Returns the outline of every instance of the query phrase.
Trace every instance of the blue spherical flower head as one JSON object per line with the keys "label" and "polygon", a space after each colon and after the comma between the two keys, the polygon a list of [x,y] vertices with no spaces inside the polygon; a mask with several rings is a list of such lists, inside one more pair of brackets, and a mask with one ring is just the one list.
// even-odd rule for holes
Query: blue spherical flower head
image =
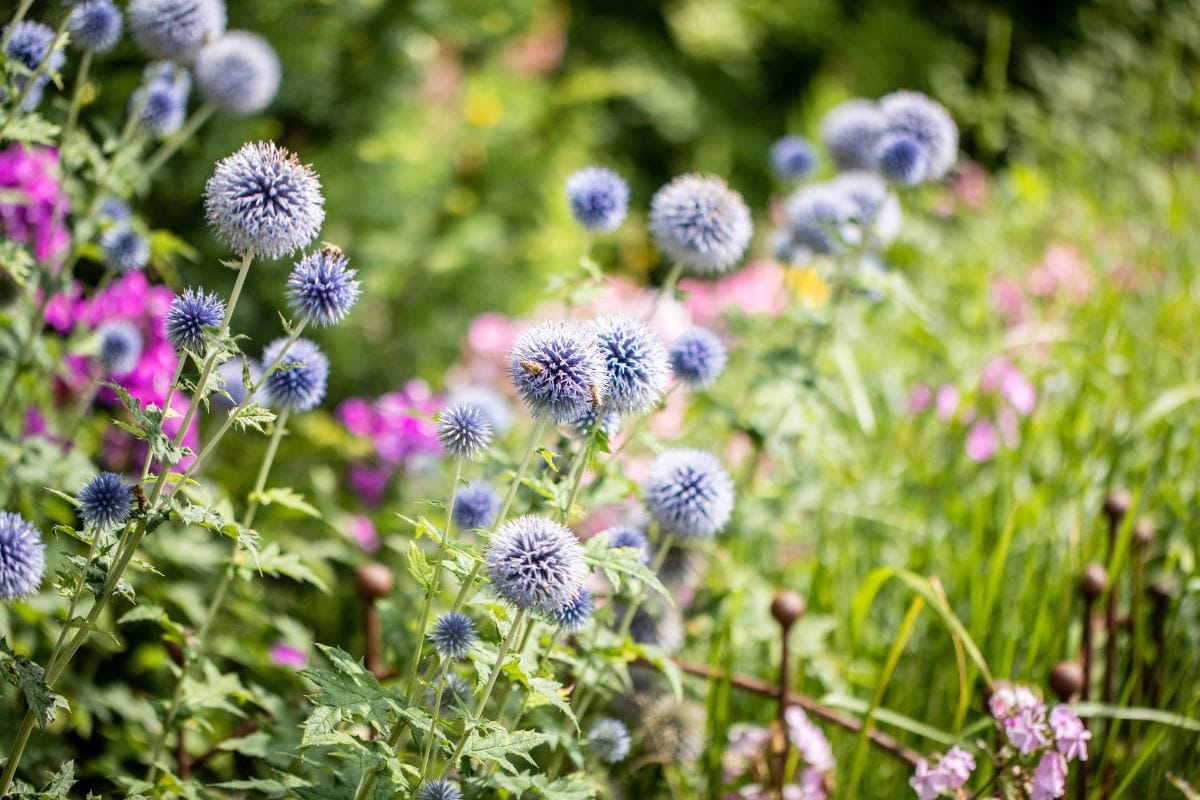
{"label": "blue spherical flower head", "polygon": [[190,64],[204,45],[217,39],[224,32],[226,24],[226,10],[224,0],[131,0],[127,10],[131,30],[139,46],[152,58],[168,58]]}
{"label": "blue spherical flower head", "polygon": [[[224,394],[218,394],[213,397],[215,404],[229,411],[245,400],[250,388],[261,380],[263,373],[263,366],[253,359],[233,358],[220,366],[217,371]],[[252,402],[262,404],[265,386],[256,391]],[[249,383],[247,383],[247,372],[249,376]]]}
{"label": "blue spherical flower head", "polygon": [[203,289],[189,288],[172,301],[165,320],[166,337],[177,352],[188,350],[197,354],[205,354],[207,347],[204,336],[206,328],[218,328],[223,320],[226,308],[225,303],[214,293],[206,293]]}
{"label": "blue spherical flower head", "polygon": [[325,216],[324,203],[318,176],[292,153],[268,141],[245,144],[241,149],[219,162],[205,189],[205,206],[207,221],[219,238],[239,255],[252,254],[259,257],[279,258],[308,246],[319,232]]}
{"label": "blue spherical flower head", "polygon": [[98,331],[100,342],[96,360],[108,375],[119,377],[125,376],[136,367],[143,351],[143,340],[136,327],[127,321],[120,321],[104,325]]}
{"label": "blue spherical flower head", "polygon": [[826,114],[821,125],[822,138],[832,158],[839,168],[845,170],[874,168],[874,143],[886,125],[886,118],[876,103],[863,99],[851,99],[839,105]]}
{"label": "blue spherical flower head", "polygon": [[741,259],[752,237],[753,227],[750,212],[740,194],[728,187],[724,181],[715,177],[690,174],[677,177],[661,188],[654,196],[651,204],[650,229],[656,244],[661,251],[688,271],[700,275],[716,275],[726,271]]}
{"label": "blue spherical flower head", "polygon": [[316,407],[325,396],[330,363],[324,353],[310,340],[298,337],[280,359],[280,354],[288,339],[281,337],[270,344],[263,352],[262,363],[267,366],[279,359],[279,365],[267,376],[263,385],[267,405],[278,411],[304,412]]}
{"label": "blue spherical flower head", "polygon": [[705,328],[694,327],[687,330],[679,336],[670,349],[670,360],[672,369],[676,377],[686,385],[694,389],[704,388],[712,384],[724,370],[727,360],[727,352],[725,346],[715,334]]}
{"label": "blue spherical flower head", "polygon": [[131,486],[118,474],[104,471],[85,484],[79,495],[79,511],[83,521],[94,529],[103,531],[115,528],[125,523],[132,514],[134,498]]}
{"label": "blue spherical flower head", "polygon": [[173,134],[181,128],[186,115],[188,98],[191,90],[191,76],[186,69],[173,61],[159,61],[148,65],[144,71],[141,86],[130,96],[129,113],[138,115],[139,124],[153,135],[161,137]]}
{"label": "blue spherical flower head", "polygon": [[[54,74],[58,73],[65,64],[66,57],[60,48],[51,49],[55,45],[56,33],[49,27],[37,22],[26,20],[11,26],[4,26],[5,34],[11,32],[6,51],[7,58],[23,66],[32,73],[40,71],[22,102],[22,109],[31,110],[39,104],[44,88]],[[24,91],[33,76],[26,74],[14,74],[13,83],[18,94]]]}
{"label": "blue spherical flower head", "polygon": [[485,563],[490,582],[499,596],[520,609],[553,613],[573,600],[582,588],[587,571],[582,548],[573,534],[561,524],[537,515],[526,515],[507,522],[490,540],[485,556]]}
{"label": "blue spherical flower head", "polygon": [[[879,102],[879,107],[886,119],[885,135],[904,134],[916,141],[925,152],[928,163],[927,173],[919,180],[938,180],[950,171],[957,158],[959,135],[957,127],[947,110],[941,105],[919,92],[901,91],[884,96]],[[875,154],[879,158],[885,155],[877,150]]]}
{"label": "blue spherical flower head", "polygon": [[858,227],[870,233],[876,242],[887,243],[895,239],[900,230],[902,215],[899,202],[880,176],[872,172],[852,171],[837,176],[830,184],[833,189],[843,194],[856,208],[855,221]]}
{"label": "blue spherical flower head", "polygon": [[[589,409],[571,422],[570,426],[576,435],[583,437],[590,437],[602,409]],[[620,432],[622,425],[622,420],[619,414],[612,411],[605,410],[601,427],[604,434],[610,438],[614,437]]]}
{"label": "blue spherical flower head", "polygon": [[492,427],[489,419],[485,412],[477,406],[469,403],[457,403],[440,413],[438,420],[437,435],[444,450],[453,457],[474,460],[486,451],[492,440]]}
{"label": "blue spherical flower head", "polygon": [[127,223],[132,219],[132,212],[129,206],[126,202],[115,196],[109,196],[102,203],[100,207],[100,216],[115,225]]}
{"label": "blue spherical flower head", "polygon": [[415,795],[415,800],[462,800],[463,796],[461,791],[455,783],[445,779],[432,779],[421,784]]}
{"label": "blue spherical flower head", "polygon": [[221,111],[238,116],[254,114],[266,108],[274,98],[279,87],[281,76],[280,63],[275,51],[267,41],[257,35],[243,31],[231,31],[201,50],[196,61],[196,79],[200,90],[207,101]]}
{"label": "blue spherical flower head", "polygon": [[[455,673],[451,672],[446,675],[442,696],[442,714],[447,716],[451,712],[462,710],[469,714],[474,692],[474,686]],[[431,709],[436,701],[436,690],[432,688],[427,688],[424,695],[425,703]]]}
{"label": "blue spherical flower head", "polygon": [[609,548],[632,548],[639,551],[639,559],[642,564],[649,564],[651,557],[651,551],[650,544],[644,532],[637,528],[629,525],[619,524],[609,529],[607,543]]}
{"label": "blue spherical flower head", "polygon": [[575,632],[581,630],[591,618],[594,610],[594,600],[592,594],[586,589],[581,589],[577,595],[568,603],[550,615],[552,620],[567,632]]}
{"label": "blue spherical flower head", "polygon": [[79,48],[97,53],[105,53],[112,49],[120,39],[123,26],[123,19],[120,11],[111,0],[85,0],[76,4],[71,11],[68,26],[72,43]]}
{"label": "blue spherical flower head", "polygon": [[841,252],[847,244],[856,244],[858,231],[853,224],[857,209],[847,197],[829,184],[820,184],[804,187],[790,197],[785,204],[785,219],[794,243],[799,247],[813,254],[833,254]]}
{"label": "blue spherical flower head", "polygon": [[106,266],[123,274],[143,269],[149,261],[150,253],[149,242],[136,231],[129,227],[119,225],[108,228],[101,236],[99,242],[103,261]]}
{"label": "blue spherical flower head", "polygon": [[602,405],[608,388],[608,376],[605,360],[592,327],[552,321],[537,324],[517,340],[510,355],[510,374],[517,391],[535,416],[545,414],[558,423],[571,422],[590,409],[597,409]]}
{"label": "blue spherical flower head", "polygon": [[33,594],[40,586],[45,570],[45,548],[41,538],[34,526],[18,514],[10,512],[0,512],[0,599],[10,601]]}
{"label": "blue spherical flower head", "polygon": [[586,738],[587,747],[603,762],[609,764],[614,764],[626,759],[631,747],[631,737],[625,725],[616,719],[610,718],[601,718],[594,723],[588,731]]}
{"label": "blue spherical flower head", "polygon": [[428,636],[436,652],[444,659],[463,659],[473,647],[478,638],[476,625],[469,617],[459,612],[448,612],[438,616],[431,628]]}
{"label": "blue spherical flower head", "polygon": [[788,181],[800,180],[810,174],[816,166],[816,156],[810,143],[805,139],[795,136],[788,135],[777,140],[770,149],[769,158],[772,169],[778,178]]}
{"label": "blue spherical flower head", "polygon": [[477,482],[461,489],[457,492],[453,508],[453,521],[461,530],[471,530],[490,526],[496,518],[501,502],[499,495],[488,484]]}
{"label": "blue spherical flower head", "polygon": [[574,172],[566,181],[566,191],[572,214],[578,223],[588,230],[599,232],[611,232],[620,226],[626,216],[629,196],[628,184],[618,175],[609,169],[598,167],[587,167]]}
{"label": "blue spherical flower head", "polygon": [[607,315],[596,319],[593,324],[597,339],[605,361],[608,377],[608,388],[606,404],[610,412],[635,413],[645,412],[656,406],[666,389],[670,373],[666,349],[658,335],[643,322],[624,315]]}
{"label": "blue spherical flower head", "polygon": [[653,463],[648,480],[644,488],[644,500],[649,511],[664,532],[690,539],[703,539],[711,537],[722,529],[730,519],[734,502],[734,488],[727,472],[717,459],[709,453],[694,449],[674,449],[662,453]]}
{"label": "blue spherical flower head", "polygon": [[306,256],[297,263],[289,277],[287,292],[289,306],[300,318],[324,328],[333,325],[345,318],[359,297],[361,284],[355,279],[356,270],[349,268],[349,262],[340,248],[327,244],[321,250]]}
{"label": "blue spherical flower head", "polygon": [[901,132],[887,132],[880,137],[876,146],[876,162],[880,173],[891,182],[904,186],[914,186],[924,181],[931,171],[931,163],[925,148],[914,136]]}

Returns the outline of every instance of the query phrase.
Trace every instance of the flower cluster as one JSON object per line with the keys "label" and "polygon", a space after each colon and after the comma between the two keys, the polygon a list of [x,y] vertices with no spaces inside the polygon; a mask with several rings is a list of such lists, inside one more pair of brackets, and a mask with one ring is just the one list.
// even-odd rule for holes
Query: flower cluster
{"label": "flower cluster", "polygon": [[374,505],[382,500],[387,485],[396,471],[419,464],[422,460],[442,452],[434,417],[444,406],[443,399],[433,394],[425,382],[413,379],[396,391],[374,398],[350,398],[340,404],[334,415],[349,433],[368,440],[373,457],[372,462],[360,462],[351,466],[349,474],[351,486],[363,501]]}
{"label": "flower cluster", "polygon": [[58,150],[13,143],[0,153],[0,229],[7,238],[30,246],[35,260],[44,263],[54,262],[65,251],[70,240],[65,221],[69,208],[69,197],[61,186]]}
{"label": "flower cluster", "polygon": [[947,383],[935,391],[925,384],[919,384],[910,391],[909,405],[911,414],[919,414],[932,407],[937,417],[943,421],[956,419],[966,427],[965,452],[971,460],[981,464],[991,460],[1001,445],[1013,450],[1020,444],[1020,420],[1033,412],[1037,402],[1037,390],[1021,369],[1008,359],[998,356],[986,362],[982,370],[974,402],[966,402],[957,387]]}

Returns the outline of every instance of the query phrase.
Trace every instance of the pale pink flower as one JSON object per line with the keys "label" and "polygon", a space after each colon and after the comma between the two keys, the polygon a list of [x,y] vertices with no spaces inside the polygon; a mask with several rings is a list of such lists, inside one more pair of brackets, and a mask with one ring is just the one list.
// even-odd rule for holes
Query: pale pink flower
{"label": "pale pink flower", "polygon": [[1052,297],[1060,295],[1075,303],[1080,303],[1087,299],[1094,287],[1094,280],[1091,268],[1076,247],[1071,245],[1055,244],[1048,248],[1041,263],[1029,272],[1026,281],[1029,290],[1032,294],[1042,297]]}
{"label": "pale pink flower", "polygon": [[783,267],[770,260],[755,261],[745,268],[714,281],[687,279],[680,282],[680,289],[687,294],[686,305],[697,324],[709,325],[731,308],[735,308],[748,315],[778,316],[787,306]]}
{"label": "pale pink flower", "polygon": [[923,382],[919,382],[910,389],[908,401],[908,412],[910,416],[915,416],[923,412],[931,406],[934,394],[932,388],[927,384]]}
{"label": "pale pink flower", "polygon": [[1052,800],[1063,797],[1066,793],[1067,762],[1063,755],[1052,750],[1043,755],[1035,771],[1030,793],[1030,800]]}
{"label": "pale pink flower", "polygon": [[998,409],[996,417],[996,426],[1000,434],[1001,439],[1006,447],[1011,449],[1017,447],[1020,442],[1019,422],[1016,414],[1012,408],[1005,406]]}
{"label": "pale pink flower", "polygon": [[960,164],[956,170],[951,182],[955,197],[965,206],[974,211],[982,210],[986,204],[989,185],[989,177],[987,171],[977,163],[968,161]]}
{"label": "pale pink flower", "polygon": [[938,389],[935,400],[935,410],[939,419],[946,421],[953,417],[958,407],[960,400],[960,394],[958,389],[954,386],[950,384],[945,384]]}
{"label": "pale pink flower", "polygon": [[822,730],[811,722],[803,710],[797,706],[789,706],[785,712],[784,720],[788,730],[788,735],[799,751],[803,760],[809,765],[821,771],[827,771],[833,769],[835,762],[830,743]]}
{"label": "pale pink flower", "polygon": [[1005,276],[997,276],[992,280],[991,293],[993,307],[1009,327],[1020,325],[1029,319],[1028,304],[1024,291],[1019,282]]}
{"label": "pale pink flower", "polygon": [[931,769],[926,759],[920,759],[916,765],[914,773],[909,780],[909,785],[915,792],[919,800],[935,800],[939,795],[943,787],[944,777],[936,768]]}
{"label": "pale pink flower", "polygon": [[350,517],[348,529],[352,539],[365,551],[371,553],[377,552],[380,547],[380,541],[375,526],[367,515],[357,514]]}
{"label": "pale pink flower", "polygon": [[275,643],[269,649],[269,659],[274,664],[295,669],[300,669],[307,666],[308,658],[306,653],[298,649],[283,643]]}
{"label": "pale pink flower", "polygon": [[993,457],[998,446],[998,438],[995,428],[989,420],[980,420],[969,429],[965,443],[965,449],[969,458],[978,463],[983,463],[988,461]]}
{"label": "pale pink flower", "polygon": [[937,765],[931,768],[926,760],[919,761],[915,772],[909,782],[921,800],[930,800],[945,791],[953,791],[964,785],[969,779],[977,764],[972,754],[956,746],[939,759]]}
{"label": "pale pink flower", "polygon": [[1004,720],[1003,725],[1009,743],[1023,754],[1028,754],[1045,746],[1049,743],[1044,717],[1044,706],[1040,708],[1026,708]]}
{"label": "pale pink flower", "polygon": [[1058,704],[1050,711],[1049,720],[1058,748],[1067,761],[1075,760],[1086,761],[1088,757],[1087,748],[1087,743],[1092,737],[1091,733],[1071,708],[1065,704]]}
{"label": "pale pink flower", "polygon": [[728,732],[728,744],[722,756],[723,771],[727,782],[731,782],[744,773],[755,759],[764,752],[770,740],[769,729],[759,726],[743,724],[733,726]]}

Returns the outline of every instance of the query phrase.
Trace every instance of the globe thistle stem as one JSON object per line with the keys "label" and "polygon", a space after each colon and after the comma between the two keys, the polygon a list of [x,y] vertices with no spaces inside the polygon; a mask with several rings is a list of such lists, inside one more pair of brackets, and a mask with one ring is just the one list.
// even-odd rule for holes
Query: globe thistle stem
{"label": "globe thistle stem", "polygon": [[[33,73],[25,83],[15,98],[13,105],[0,123],[0,141],[12,122],[21,110],[28,96],[39,84],[39,80],[46,70],[52,56],[61,46],[65,37],[74,4],[67,7],[55,31],[54,38]],[[15,26],[9,28],[9,37],[6,37],[3,46],[6,51],[9,38]]]}
{"label": "globe thistle stem", "polygon": [[147,160],[145,167],[148,175],[153,175],[191,138],[196,134],[199,130],[216,112],[216,106],[206,102],[192,113],[180,129],[163,142]]}
{"label": "globe thistle stem", "polygon": [[453,481],[446,510],[446,521],[440,533],[438,558],[417,629],[418,634],[406,681],[405,695],[406,703],[410,703],[417,681],[417,675],[433,604],[438,594],[445,560],[448,554],[450,534],[453,523],[453,509],[462,474],[464,460],[461,456],[456,461]]}
{"label": "globe thistle stem", "polygon": [[586,469],[586,462],[603,428],[606,416],[609,412],[607,401],[597,412],[595,420],[579,454],[569,473],[570,487],[567,501],[562,511],[562,521],[565,525],[569,520],[571,511],[582,487],[582,482]]}
{"label": "globe thistle stem", "polygon": [[647,323],[653,319],[665,298],[673,296],[674,292],[683,273],[684,264],[676,259],[672,264],[667,276],[654,298],[642,321]]}
{"label": "globe thistle stem", "polygon": [[63,129],[61,138],[64,143],[68,141],[73,133],[78,119],[78,115],[82,101],[83,89],[87,82],[93,57],[92,49],[86,49],[82,53],[73,91],[67,120]]}
{"label": "globe thistle stem", "polygon": [[426,745],[421,768],[421,777],[418,785],[422,784],[429,778],[429,769],[431,765],[432,755],[437,739],[437,729],[440,719],[441,705],[446,683],[446,678],[452,659],[444,658],[437,679],[437,687],[432,715],[429,738]]}
{"label": "globe thistle stem", "polygon": [[509,654],[517,634],[526,621],[527,609],[521,608],[514,617],[508,633],[502,643],[498,653],[497,659],[490,672],[489,677],[484,689],[477,702],[471,718],[466,725],[463,734],[450,758],[441,771],[443,777],[457,762],[473,730],[479,723],[500,674],[504,662]]}

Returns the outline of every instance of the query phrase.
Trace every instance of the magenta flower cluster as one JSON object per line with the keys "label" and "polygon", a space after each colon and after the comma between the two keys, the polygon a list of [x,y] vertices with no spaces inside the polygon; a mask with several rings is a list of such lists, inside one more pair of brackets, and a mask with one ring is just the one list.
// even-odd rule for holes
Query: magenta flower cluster
{"label": "magenta flower cluster", "polygon": [[59,157],[57,149],[33,147],[15,143],[0,152],[0,195],[5,198],[0,204],[0,228],[8,239],[30,246],[35,260],[44,263],[54,262],[64,252],[70,242],[65,220],[69,207],[69,198],[61,187]]}

